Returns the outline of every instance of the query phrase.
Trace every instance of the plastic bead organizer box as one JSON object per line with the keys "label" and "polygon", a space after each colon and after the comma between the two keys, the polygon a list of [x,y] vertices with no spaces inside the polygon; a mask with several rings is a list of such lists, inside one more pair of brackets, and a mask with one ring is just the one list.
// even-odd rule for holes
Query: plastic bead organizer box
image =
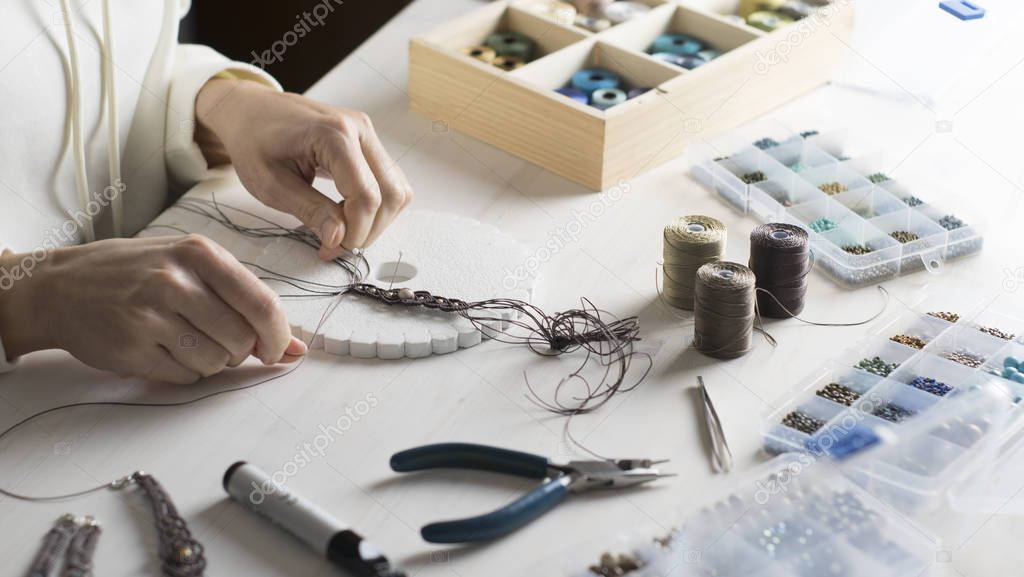
{"label": "plastic bead organizer box", "polygon": [[843,288],[854,288],[884,282],[897,276],[922,270],[938,273],[946,262],[979,253],[983,247],[983,231],[973,216],[943,205],[933,198],[937,186],[919,179],[909,183],[880,172],[887,164],[880,161],[877,154],[846,156],[847,136],[844,130],[792,134],[776,127],[760,139],[737,147],[738,134],[728,133],[716,138],[718,144],[695,146],[699,160],[690,171],[694,178],[732,207],[762,222],[785,222],[808,230],[815,264]]}
{"label": "plastic bead organizer box", "polygon": [[[827,81],[843,53],[853,25],[853,2],[842,0],[821,7],[809,17],[769,33],[731,18],[738,2],[726,0],[645,0],[652,10],[596,33],[528,8],[529,0],[494,2],[411,41],[409,79],[411,109],[597,191],[603,190],[678,156],[695,135],[706,135],[742,124]],[[600,67],[614,72],[630,87],[651,89],[645,93],[602,111],[559,93],[579,70]],[[510,70],[482,61],[465,51],[470,47],[484,45],[488,37],[497,32],[518,33],[534,41],[534,52],[526,64]],[[671,64],[648,53],[656,38],[667,33],[685,34],[698,39],[721,55],[693,70]]]}

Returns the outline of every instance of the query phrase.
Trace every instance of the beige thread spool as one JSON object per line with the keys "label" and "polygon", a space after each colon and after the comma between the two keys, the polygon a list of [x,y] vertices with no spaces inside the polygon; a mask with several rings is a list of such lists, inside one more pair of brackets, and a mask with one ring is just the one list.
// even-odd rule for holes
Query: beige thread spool
{"label": "beige thread spool", "polygon": [[564,25],[572,25],[577,15],[577,8],[572,4],[566,2],[554,0],[528,0],[517,5],[517,6],[542,16],[556,21]]}
{"label": "beige thread spool", "polygon": [[713,262],[702,266],[697,272],[696,279],[694,317],[694,347],[703,354],[720,359],[740,358],[751,350],[754,325],[756,314],[755,297],[756,279],[754,273],[745,265],[729,262]]}
{"label": "beige thread spool", "polygon": [[489,64],[493,63],[498,54],[491,48],[486,46],[471,46],[462,49],[463,54],[475,59]]}
{"label": "beige thread spool", "polygon": [[511,71],[520,68],[525,65],[525,60],[519,57],[513,56],[502,56],[498,55],[492,62],[493,65],[505,71]]}
{"label": "beige thread spool", "polygon": [[682,216],[664,229],[663,264],[664,290],[664,299],[670,306],[687,310],[694,310],[694,298],[695,278],[698,269],[705,264],[720,261],[724,256],[726,244],[726,226],[715,218],[699,215]]}

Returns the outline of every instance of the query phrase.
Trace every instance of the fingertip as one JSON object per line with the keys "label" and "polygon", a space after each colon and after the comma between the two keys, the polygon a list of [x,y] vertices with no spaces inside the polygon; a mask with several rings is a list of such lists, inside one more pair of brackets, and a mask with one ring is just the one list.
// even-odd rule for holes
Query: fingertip
{"label": "fingertip", "polygon": [[285,357],[291,356],[296,357],[304,356],[308,351],[308,347],[304,341],[293,336],[289,344],[284,353]]}

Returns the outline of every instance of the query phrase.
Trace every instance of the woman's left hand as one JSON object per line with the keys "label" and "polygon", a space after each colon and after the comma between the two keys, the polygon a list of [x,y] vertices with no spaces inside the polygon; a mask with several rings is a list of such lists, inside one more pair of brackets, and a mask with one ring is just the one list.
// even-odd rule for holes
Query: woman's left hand
{"label": "woman's left hand", "polygon": [[[318,235],[321,241],[320,258],[331,259],[345,251],[369,246],[412,200],[413,192],[400,168],[384,149],[367,115],[363,112],[326,105],[296,94],[280,93],[255,82],[229,79],[213,79],[206,84],[197,98],[196,111],[199,126],[196,139],[212,164],[219,160],[233,164],[243,185],[259,200],[270,207],[292,214]],[[310,186],[318,173],[331,177],[344,198],[339,204]]]}

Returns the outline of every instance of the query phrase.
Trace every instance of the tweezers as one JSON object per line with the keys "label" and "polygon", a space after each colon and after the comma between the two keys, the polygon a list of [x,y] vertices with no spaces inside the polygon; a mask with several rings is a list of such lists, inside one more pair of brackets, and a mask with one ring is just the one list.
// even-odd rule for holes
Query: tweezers
{"label": "tweezers", "polygon": [[702,376],[698,376],[699,393],[703,407],[705,424],[712,451],[712,468],[717,473],[728,473],[733,465],[733,459],[724,434],[718,414],[709,396],[705,385]]}

